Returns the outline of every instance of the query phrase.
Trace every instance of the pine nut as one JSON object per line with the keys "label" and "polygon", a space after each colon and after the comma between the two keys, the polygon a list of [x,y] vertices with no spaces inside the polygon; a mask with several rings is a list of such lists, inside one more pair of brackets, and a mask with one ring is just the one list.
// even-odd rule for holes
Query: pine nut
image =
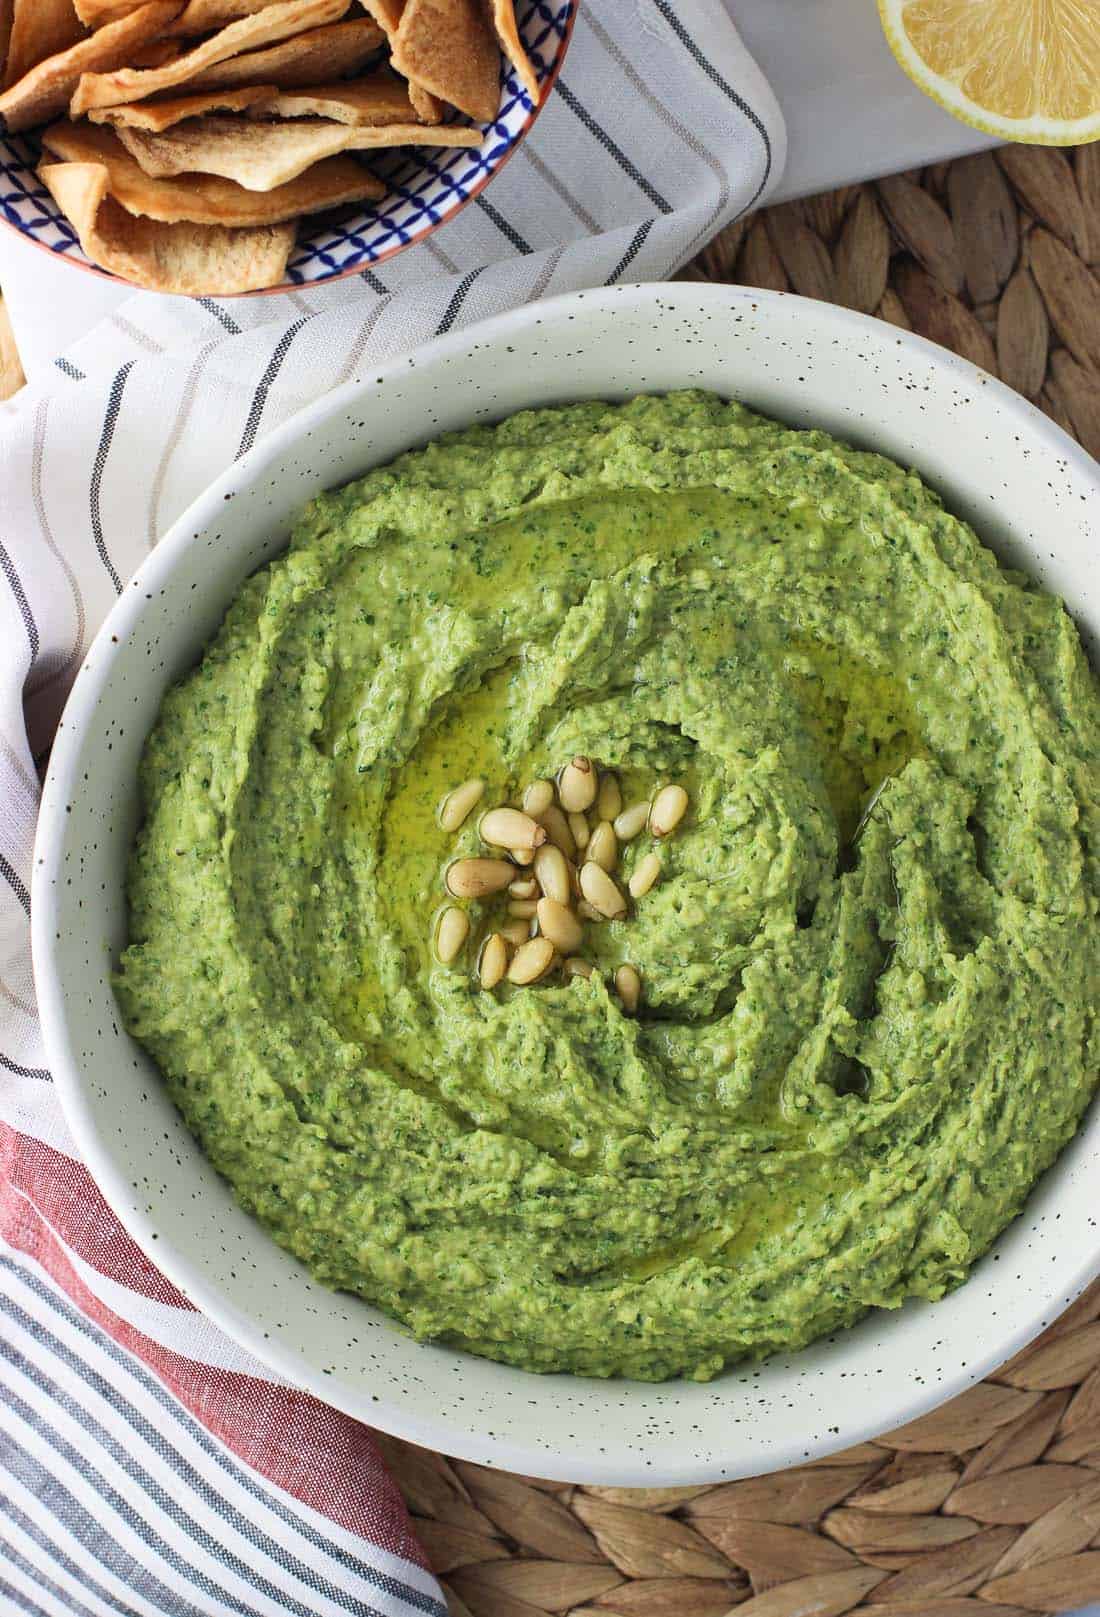
{"label": "pine nut", "polygon": [[441,913],[436,936],[436,950],[439,960],[444,964],[450,964],[458,955],[465,943],[470,929],[469,918],[465,911],[452,907],[448,907]]}
{"label": "pine nut", "polygon": [[577,904],[577,913],[581,919],[595,923],[600,923],[605,921],[607,917],[582,897]]}
{"label": "pine nut", "polygon": [[607,819],[602,819],[592,834],[587,849],[587,859],[599,865],[606,871],[611,872],[616,867],[618,856],[618,845],[613,827]]}
{"label": "pine nut", "polygon": [[537,901],[533,899],[526,900],[512,900],[507,907],[507,912],[510,916],[528,920],[537,914]]}
{"label": "pine nut", "polygon": [[537,851],[534,864],[534,873],[544,895],[562,905],[568,905],[571,895],[570,865],[560,849],[553,845],[546,845]]}
{"label": "pine nut", "polygon": [[447,889],[455,898],[477,898],[503,890],[514,877],[514,866],[507,861],[483,858],[468,858],[456,861],[450,865],[446,873],[445,882]]}
{"label": "pine nut", "polygon": [[628,885],[631,896],[638,898],[649,892],[655,884],[661,873],[662,867],[660,859],[655,853],[649,852],[638,863],[629,879]]}
{"label": "pine nut", "polygon": [[567,813],[582,812],[588,809],[595,800],[598,787],[598,776],[590,758],[578,754],[561,771],[558,780],[558,795],[562,807]]}
{"label": "pine nut", "polygon": [[578,948],[583,938],[583,927],[572,910],[553,899],[545,897],[538,902],[537,915],[541,934],[563,953],[568,953]]}
{"label": "pine nut", "polygon": [[503,935],[499,932],[491,935],[487,940],[481,952],[478,969],[481,987],[486,990],[496,987],[503,978],[508,966],[508,945]]}
{"label": "pine nut", "polygon": [[571,812],[568,816],[568,823],[578,852],[584,851],[588,844],[590,837],[590,830],[585,814],[577,812]]}
{"label": "pine nut", "polygon": [[500,927],[500,934],[511,945],[518,946],[528,940],[531,935],[530,923],[526,921],[514,920],[508,922]]}
{"label": "pine nut", "polygon": [[527,941],[518,947],[507,972],[507,977],[510,982],[521,985],[534,983],[547,972],[553,962],[555,950],[552,943],[546,937],[536,937]]}
{"label": "pine nut", "polygon": [[578,956],[574,956],[563,960],[563,971],[566,977],[588,979],[593,975],[594,969],[592,963]]}
{"label": "pine nut", "polygon": [[616,970],[614,980],[616,989],[628,1014],[633,1014],[637,1009],[641,992],[641,980],[636,968],[628,964],[623,964]]}
{"label": "pine nut", "polygon": [[560,849],[568,858],[574,858],[576,851],[576,843],[565,815],[557,805],[552,805],[540,815],[540,822],[546,830],[550,842]]}
{"label": "pine nut", "polygon": [[494,846],[510,849],[538,848],[547,840],[546,829],[522,811],[506,807],[499,807],[487,811],[480,820],[478,830],[482,840]]}
{"label": "pine nut", "polygon": [[517,866],[528,867],[533,864],[536,850],[532,848],[514,848],[508,850],[508,858]]}
{"label": "pine nut", "polygon": [[531,783],[525,788],[522,799],[523,811],[536,820],[554,803],[554,787],[550,780],[540,779]]}
{"label": "pine nut", "polygon": [[580,881],[581,889],[585,899],[608,919],[615,919],[625,915],[627,907],[626,900],[615,882],[598,864],[588,861],[580,869]]}
{"label": "pine nut", "polygon": [[597,800],[597,815],[600,820],[613,821],[623,808],[621,789],[617,776],[611,772],[605,772],[601,774]]}
{"label": "pine nut", "polygon": [[534,877],[525,877],[511,881],[507,890],[511,898],[519,900],[536,898],[538,894],[538,883]]}
{"label": "pine nut", "polygon": [[621,811],[613,820],[613,828],[618,839],[625,842],[631,840],[643,830],[649,816],[650,806],[648,802],[637,801]]}
{"label": "pine nut", "polygon": [[649,827],[652,835],[659,838],[670,834],[680,822],[684,815],[688,806],[688,794],[681,785],[668,785],[661,789],[654,798],[649,818]]}
{"label": "pine nut", "polygon": [[452,790],[445,798],[439,812],[439,821],[443,830],[450,833],[458,830],[481,797],[485,788],[484,780],[473,777]]}

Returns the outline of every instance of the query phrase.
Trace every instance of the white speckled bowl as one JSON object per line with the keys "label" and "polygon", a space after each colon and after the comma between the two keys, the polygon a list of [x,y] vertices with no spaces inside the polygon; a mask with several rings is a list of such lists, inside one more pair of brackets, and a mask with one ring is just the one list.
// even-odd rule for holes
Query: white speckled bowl
{"label": "white speckled bowl", "polygon": [[1100,1269],[1095,1190],[1100,1173],[1100,1115],[1095,1111],[1013,1225],[963,1288],[940,1303],[874,1314],[858,1327],[795,1356],[732,1372],[710,1384],[642,1384],[535,1376],[406,1338],[376,1309],[321,1289],[239,1209],[177,1116],[148,1057],[121,1029],[108,977],[126,934],[122,876],[136,822],[135,765],[165,687],[194,662],[242,578],[283,546],[292,519],[309,497],[441,432],[538,404],[698,385],[716,389],[797,424],[813,424],[916,465],[1002,556],[1066,598],[1095,650],[1100,632],[1100,468],[1037,410],[968,363],[890,326],[798,297],[688,284],[608,290],[539,304],[434,342],[362,383],[347,385],[270,436],[225,475],[170,532],[120,600],[90,651],[64,715],[43,796],[33,883],[35,973],[50,1061],[73,1133],[105,1195],[139,1244],[197,1305],[274,1370],[369,1423],[447,1452],[537,1475],[616,1485],[674,1484],[737,1477],[804,1461],[907,1421],[1001,1363],[1046,1324]]}

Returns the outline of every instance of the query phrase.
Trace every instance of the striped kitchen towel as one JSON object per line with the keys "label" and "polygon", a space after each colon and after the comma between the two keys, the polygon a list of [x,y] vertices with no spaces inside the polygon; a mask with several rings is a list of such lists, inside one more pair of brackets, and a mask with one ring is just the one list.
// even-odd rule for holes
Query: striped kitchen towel
{"label": "striped kitchen towel", "polygon": [[356,279],[298,294],[239,302],[135,296],[57,361],[55,371],[0,410],[0,1198],[0,1607],[2,1612],[179,1617],[445,1613],[441,1595],[366,1428],[285,1384],[223,1336],[164,1279],[118,1225],[74,1151],[50,1081],[36,1017],[28,942],[29,886],[39,770],[86,642],[147,550],[204,486],[273,427],[330,388],[449,328],[559,291],[669,275],[726,222],[763,198],[784,162],[783,126],[772,97],[737,39],[721,0],[586,0],[561,80],[530,138],[489,191],[428,242]]}

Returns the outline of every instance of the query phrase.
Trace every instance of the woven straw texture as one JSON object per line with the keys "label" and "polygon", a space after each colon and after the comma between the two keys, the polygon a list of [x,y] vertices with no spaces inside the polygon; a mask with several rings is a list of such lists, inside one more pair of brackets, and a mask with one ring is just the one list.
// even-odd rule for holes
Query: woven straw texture
{"label": "woven straw texture", "polygon": [[772,1476],[713,1486],[633,1490],[544,1483],[452,1460],[383,1436],[378,1441],[413,1511],[416,1530],[444,1583],[454,1617],[724,1617],[836,1617],[857,1609],[865,1617],[1013,1617],[1075,1609],[1100,1595],[1100,1498],[1100,1281],[1061,1319],[995,1376],[912,1425],[809,1466]]}
{"label": "woven straw texture", "polygon": [[[454,1617],[757,1617],[836,1617],[853,1610],[879,1617],[1018,1617],[1077,1608],[1100,1597],[1100,1281],[1035,1343],[991,1379],[906,1429],[784,1475],[710,1487],[639,1491],[548,1484],[484,1469],[383,1437],[378,1441],[413,1511],[416,1528],[447,1590]],[[1099,143],[1076,151],[1014,147],[776,207],[726,228],[683,273],[688,278],[767,286],[837,302],[907,327],[963,354],[1028,396],[1100,458],[1100,147]],[[23,382],[0,303],[0,398]]]}
{"label": "woven straw texture", "polygon": [[[445,1584],[454,1617],[724,1617],[839,1617],[852,1610],[879,1617],[1016,1617],[1077,1608],[1100,1598],[1100,1281],[1060,1321],[997,1375],[921,1421],[881,1439],[784,1475],[710,1487],[628,1491],[547,1484],[456,1461],[386,1438],[379,1440],[410,1505],[421,1540]],[[1056,149],[1013,147],[780,206],[729,227],[683,273],[686,278],[773,287],[840,303],[902,325],[963,354],[1025,394],[1100,458],[1100,149],[1100,143],[1068,154]]]}
{"label": "woven straw texture", "polygon": [[691,278],[764,286],[833,301],[906,327],[969,358],[1039,405],[1093,454],[1100,458],[1100,146],[1099,142],[1068,153],[1056,148],[1013,146],[776,207],[728,227],[684,273]]}

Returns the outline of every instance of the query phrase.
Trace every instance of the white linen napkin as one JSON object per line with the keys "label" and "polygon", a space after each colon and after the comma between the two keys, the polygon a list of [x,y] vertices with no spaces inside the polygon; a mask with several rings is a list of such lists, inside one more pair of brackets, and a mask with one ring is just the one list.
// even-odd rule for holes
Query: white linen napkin
{"label": "white linen napkin", "polygon": [[161,1614],[442,1613],[441,1599],[365,1428],[283,1385],[192,1310],[126,1238],[76,1158],[45,1067],[31,977],[28,916],[37,773],[85,645],[149,548],[226,464],[319,394],[440,333],[516,305],[580,287],[667,277],[725,223],[763,200],[785,162],[785,135],[777,104],[737,37],[721,0],[585,0],[561,77],[533,132],[485,194],[425,243],[361,276],[287,296],[231,300],[131,296],[0,412],[0,1023],[0,1595],[17,1609],[54,1614],[119,1611]]}

